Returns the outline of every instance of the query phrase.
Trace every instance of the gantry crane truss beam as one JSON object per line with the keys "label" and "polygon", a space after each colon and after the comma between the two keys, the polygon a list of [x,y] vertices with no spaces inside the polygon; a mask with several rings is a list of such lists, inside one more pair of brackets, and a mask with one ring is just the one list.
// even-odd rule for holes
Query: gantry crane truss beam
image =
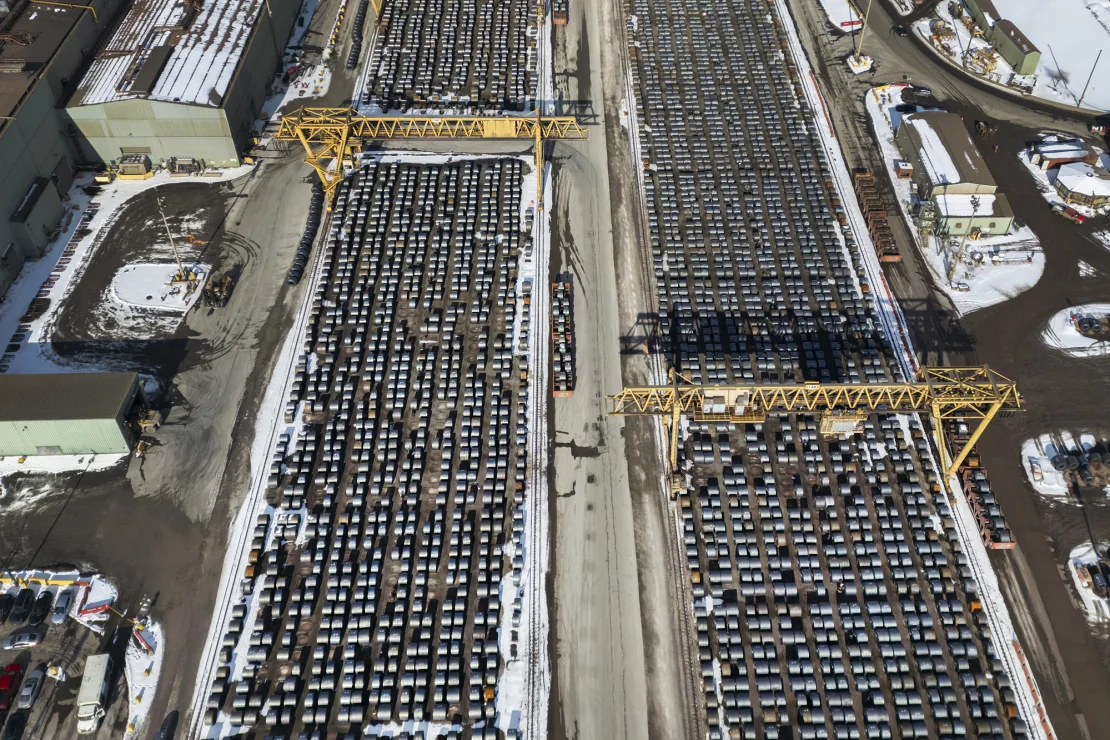
{"label": "gantry crane truss beam", "polygon": [[574,117],[514,116],[476,117],[388,116],[363,116],[348,108],[309,108],[305,107],[282,118],[275,140],[300,141],[306,152],[305,162],[314,168],[329,193],[343,178],[343,163],[361,152],[363,142],[369,140],[432,139],[471,139],[530,140],[534,142],[538,186],[537,207],[542,200],[543,143],[550,139],[586,139],[586,131]]}
{"label": "gantry crane truss beam", "polygon": [[[1018,411],[1023,409],[1022,399],[1012,381],[984,366],[947,368],[937,367],[922,368],[918,382],[877,384],[830,384],[818,383],[770,385],[697,385],[672,370],[670,386],[627,388],[610,398],[612,415],[645,415],[669,417],[671,422],[671,465],[674,473],[677,462],[678,419],[684,415],[695,421],[746,423],[761,423],[768,414],[783,413],[833,414],[850,417],[871,413],[928,413],[934,418],[934,429],[947,479],[957,470],[992,419],[1001,411]],[[949,419],[979,420],[977,427],[951,462],[947,461],[941,422]]]}

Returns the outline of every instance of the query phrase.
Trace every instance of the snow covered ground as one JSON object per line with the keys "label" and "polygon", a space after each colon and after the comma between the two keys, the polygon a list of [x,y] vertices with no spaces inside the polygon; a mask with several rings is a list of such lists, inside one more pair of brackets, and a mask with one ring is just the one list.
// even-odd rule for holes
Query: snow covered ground
{"label": "snow covered ground", "polygon": [[141,646],[135,635],[130,638],[125,652],[125,676],[128,688],[129,706],[129,714],[126,730],[123,737],[127,739],[140,736],[145,726],[159,678],[165,650],[161,625],[154,620],[147,620],[142,633],[142,638],[152,651],[153,655]]}
{"label": "snow covered ground", "polygon": [[1066,453],[1068,448],[1059,440],[1060,434],[1041,434],[1038,438],[1026,440],[1022,446],[1021,455],[1023,468],[1030,483],[1040,495],[1052,499],[1067,500],[1069,493],[1068,481],[1065,475],[1055,470],[1050,461],[1058,454]]}
{"label": "snow covered ground", "polygon": [[912,218],[910,210],[913,198],[911,180],[898,178],[894,173],[894,161],[902,158],[894,139],[902,114],[896,109],[901,103],[901,94],[906,85],[892,85],[873,88],[866,94],[866,107],[883,153],[883,159],[904,219],[938,284],[950,298],[958,311],[963,314],[1005,301],[1036,284],[1044,270],[1044,254],[1034,233],[1026,226],[1017,227],[1008,235],[988,237],[966,243],[962,260],[953,273],[951,283],[948,278],[950,263],[959,256],[960,239],[941,239],[934,235],[922,236]]}
{"label": "snow covered ground", "polygon": [[[1029,149],[1022,149],[1017,155],[1019,160],[1036,180],[1036,185],[1042,196],[1049,204],[1065,204],[1064,200],[1055,190],[1054,183],[1059,168],[1044,170],[1032,163]],[[1067,204],[1089,218],[1104,214],[1110,213],[1110,206],[1097,209],[1081,205]],[[1110,247],[1110,232],[1101,235],[1096,233],[1095,237],[1101,239],[1105,238]],[[1044,136],[1044,141],[1051,141],[1056,138],[1052,135]]]}
{"label": "snow covered ground", "polygon": [[1078,265],[1080,277],[1096,277],[1100,274],[1098,270],[1088,263],[1083,261],[1079,261]]}
{"label": "snow covered ground", "polygon": [[176,263],[136,263],[125,266],[114,276],[111,287],[113,298],[127,306],[181,314],[186,313],[198,300],[209,269],[207,265],[194,265],[186,268],[198,275],[194,290],[187,291],[184,285],[173,285],[172,280],[179,270]]}
{"label": "snow covered ground", "polygon": [[1072,105],[1077,105],[1100,49],[1104,51],[1083,100],[1083,106],[1105,111],[1110,109],[1110,0],[994,0],[995,6],[1002,17],[1013,22],[1041,51],[1035,90],[1036,96]]}
{"label": "snow covered ground", "polygon": [[1110,314],[1110,304],[1087,304],[1082,306],[1068,307],[1055,314],[1049,321],[1042,334],[1042,339],[1048,346],[1062,351],[1074,357],[1095,357],[1110,354],[1110,341],[1093,339],[1080,333],[1075,324],[1076,318],[1088,316],[1100,318]]}
{"label": "snow covered ground", "polygon": [[[958,535],[978,587],[985,614],[999,646],[999,655],[1014,686],[1020,715],[1027,723],[1031,738],[1047,740],[1052,730],[1047,718],[1042,725],[1039,709],[1042,705],[1039,688],[1027,668],[1028,663],[1019,645],[1007,604],[1002,595],[986,549],[965,496],[950,496],[949,506],[956,515]],[[892,343],[904,375],[912,377],[916,364],[915,355],[904,318],[888,287],[857,202],[851,195],[853,189],[847,167],[828,118],[815,115],[813,120],[828,158],[837,187],[843,194],[846,214],[864,257],[864,266],[871,283],[877,290],[877,310],[882,329]],[[785,27],[790,52],[797,64],[803,92],[812,110],[816,111],[824,107],[819,90],[785,0],[773,0]],[[960,491],[960,482],[953,476],[948,482],[948,490]]]}
{"label": "snow covered ground", "polygon": [[[1088,621],[1093,624],[1102,624],[1110,622],[1110,603],[1105,596],[1096,595],[1092,578],[1087,567],[1099,563],[1099,554],[1094,544],[1088,541],[1075,547],[1069,552],[1068,569],[1078,597],[1082,605]],[[1101,549],[1105,553],[1106,544],[1102,542]]]}
{"label": "snow covered ground", "polygon": [[847,33],[862,27],[862,19],[859,11],[850,0],[818,0],[833,27],[840,31]]}

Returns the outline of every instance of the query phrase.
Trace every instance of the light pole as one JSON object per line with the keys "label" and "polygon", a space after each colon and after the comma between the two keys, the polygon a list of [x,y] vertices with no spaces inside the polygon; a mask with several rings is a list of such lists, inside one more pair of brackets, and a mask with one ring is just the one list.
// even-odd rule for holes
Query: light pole
{"label": "light pole", "polygon": [[185,280],[187,277],[173,238],[168,223],[164,210],[165,204],[165,200],[160,195],[157,199],[157,203],[170,244],[172,250],[179,268],[177,276],[178,280]]}

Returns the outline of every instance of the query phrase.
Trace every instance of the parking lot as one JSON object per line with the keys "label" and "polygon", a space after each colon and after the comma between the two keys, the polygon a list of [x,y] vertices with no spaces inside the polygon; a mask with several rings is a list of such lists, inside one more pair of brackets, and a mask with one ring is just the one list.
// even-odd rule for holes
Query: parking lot
{"label": "parking lot", "polygon": [[98,632],[73,617],[81,606],[80,591],[76,586],[52,585],[33,581],[20,588],[7,581],[0,590],[0,616],[4,617],[0,632],[0,721],[11,738],[75,737],[77,718],[74,709],[87,658],[96,652],[113,655],[113,667],[110,674],[107,713],[93,737],[119,736],[126,727],[128,711],[127,691],[123,677],[123,652],[130,634],[129,624],[117,633],[118,621],[110,613],[97,618]]}
{"label": "parking lot", "polygon": [[269,473],[266,508],[251,523],[254,540],[226,622],[206,706],[205,724],[266,728],[294,735],[301,730],[353,731],[408,720],[473,728],[470,737],[497,737],[492,723],[499,676],[521,615],[517,586],[522,566],[523,490],[527,450],[526,371],[521,349],[528,337],[528,304],[518,300],[518,258],[528,242],[520,197],[524,166],[519,159],[485,159],[446,164],[367,163],[340,186],[314,283],[310,312]]}
{"label": "parking lot", "polygon": [[430,109],[463,112],[532,110],[537,90],[537,4],[526,0],[465,0],[461,2],[401,0],[384,4],[378,39],[369,62],[371,72],[361,104],[374,106],[384,111],[395,110]]}
{"label": "parking lot", "polygon": [[[862,432],[840,441],[823,439],[813,418],[787,416],[744,427],[691,424],[680,463],[689,474],[687,493],[678,503],[695,616],[706,713],[712,736],[775,737],[1023,737],[1028,729],[1015,715],[1015,694],[998,658],[945,497],[940,495],[925,435],[908,419],[872,415]],[[695,382],[879,382],[899,379],[899,370],[882,335],[856,243],[841,225],[839,199],[788,55],[783,31],[767,5],[725,5],[710,13],[692,0],[653,3],[634,1],[639,138],[650,166],[645,185],[655,281],[659,289],[661,353]]]}

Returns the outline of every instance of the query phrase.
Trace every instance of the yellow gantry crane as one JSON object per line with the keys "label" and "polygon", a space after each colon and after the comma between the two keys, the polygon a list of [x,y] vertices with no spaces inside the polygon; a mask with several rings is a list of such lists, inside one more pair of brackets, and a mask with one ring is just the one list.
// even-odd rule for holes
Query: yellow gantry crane
{"label": "yellow gantry crane", "polygon": [[543,116],[537,111],[534,116],[480,116],[476,117],[392,116],[364,116],[349,108],[311,108],[305,107],[283,117],[275,140],[300,141],[306,152],[305,161],[316,170],[327,192],[331,192],[343,178],[345,162],[354,167],[354,156],[361,151],[363,142],[369,140],[428,139],[506,139],[529,140],[534,141],[537,181],[537,209],[542,209],[543,145],[546,140],[586,139],[586,132],[574,116],[552,117]]}
{"label": "yellow gantry crane", "polygon": [[[685,491],[685,482],[678,469],[677,455],[680,418],[684,415],[695,421],[746,423],[762,423],[770,413],[808,413],[822,416],[821,431],[825,434],[852,431],[869,413],[929,413],[933,418],[935,435],[946,479],[956,471],[990,422],[999,412],[1024,410],[1022,400],[1014,382],[983,365],[979,367],[923,367],[916,382],[876,384],[830,384],[826,383],[737,385],[699,385],[672,369],[670,373],[671,386],[625,388],[621,393],[609,397],[612,415],[647,415],[668,417],[670,421],[670,459],[672,474],[672,494]],[[978,425],[953,460],[948,463],[941,422],[949,419],[979,420]]]}

